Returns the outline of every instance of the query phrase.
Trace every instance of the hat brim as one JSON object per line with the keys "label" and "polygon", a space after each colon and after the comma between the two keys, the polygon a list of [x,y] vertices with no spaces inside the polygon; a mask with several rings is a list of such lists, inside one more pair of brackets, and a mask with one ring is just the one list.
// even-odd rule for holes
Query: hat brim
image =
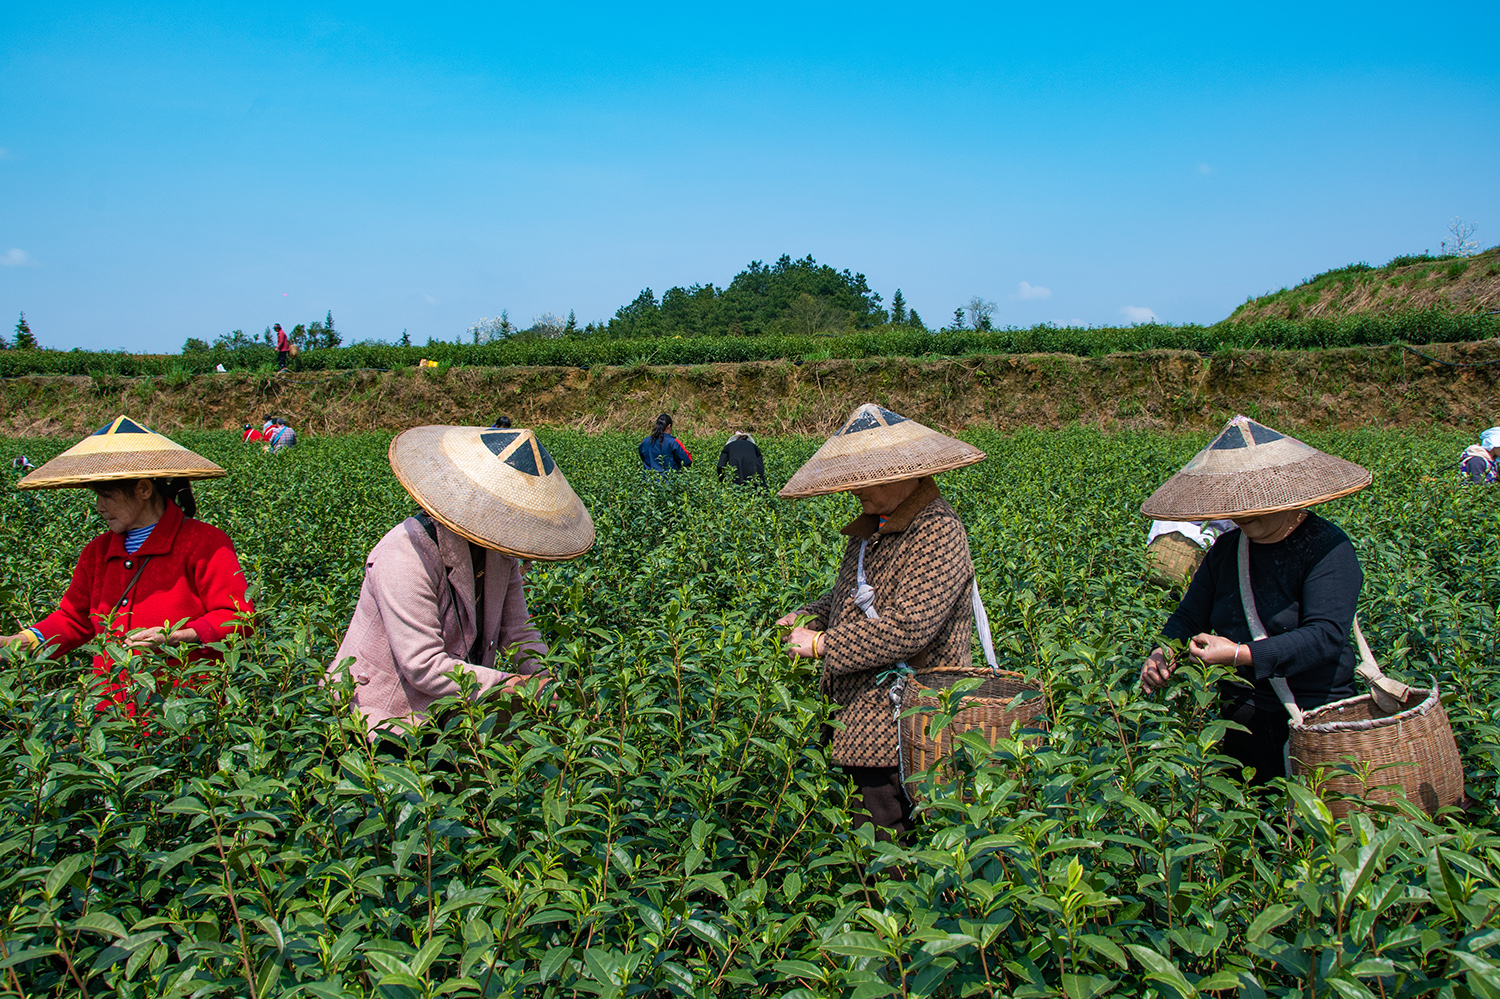
{"label": "hat brim", "polygon": [[1215,519],[1242,519],[1315,506],[1359,492],[1373,482],[1373,474],[1357,464],[1315,450],[1312,455],[1292,464],[1242,473],[1235,476],[1193,475],[1184,470],[1171,477],[1141,505],[1141,513],[1155,520],[1178,521],[1199,521]]}
{"label": "hat brim", "polygon": [[132,481],[143,478],[177,478],[195,480],[226,477],[228,473],[225,469],[189,451],[155,452],[78,455],[62,454],[17,481],[17,489],[80,488],[103,482]]}
{"label": "hat brim", "polygon": [[520,446],[529,447],[534,435],[529,431],[471,427],[424,426],[408,430],[394,438],[387,453],[395,476],[414,501],[438,522],[464,539],[482,547],[529,560],[558,561],[579,557],[594,546],[595,530],[588,512],[555,465],[545,474],[531,475],[515,470],[484,444],[484,435],[503,434],[510,438],[507,453]]}
{"label": "hat brim", "polygon": [[780,498],[809,498],[935,475],[978,463],[986,457],[986,453],[969,445],[970,453],[955,453],[952,447],[924,447],[918,444],[876,449],[864,453],[862,464],[869,466],[863,470],[842,470],[835,468],[802,469],[777,493]]}
{"label": "hat brim", "polygon": [[987,457],[982,450],[871,402],[859,405],[844,424],[796,472],[777,495],[783,498],[807,498],[933,475],[974,464]]}

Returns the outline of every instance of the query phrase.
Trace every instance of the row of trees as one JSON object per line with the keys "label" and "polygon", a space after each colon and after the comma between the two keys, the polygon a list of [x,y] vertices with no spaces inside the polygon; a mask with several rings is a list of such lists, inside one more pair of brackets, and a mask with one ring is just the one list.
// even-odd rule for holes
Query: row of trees
{"label": "row of trees", "polygon": [[792,334],[835,333],[884,325],[890,322],[920,326],[920,317],[906,308],[898,290],[891,313],[882,306],[881,296],[869,288],[865,275],[818,264],[811,255],[796,261],[784,254],[772,266],[754,260],[722,289],[710,283],[671,288],[658,299],[648,287],[605,323],[586,327],[584,333],[633,338],[657,336]]}
{"label": "row of trees", "polygon": [[[796,261],[784,254],[770,266],[754,260],[722,289],[711,283],[669,288],[659,299],[649,287],[607,321],[580,326],[571,311],[565,320],[546,312],[524,328],[510,320],[507,310],[492,318],[483,318],[468,328],[467,340],[477,345],[507,340],[578,338],[649,339],[662,337],[842,334],[892,325],[927,332],[928,328],[916,310],[909,307],[900,288],[896,289],[887,310],[880,294],[869,288],[865,275],[817,263],[811,255]],[[955,310],[950,330],[993,331],[996,304],[977,296]]]}
{"label": "row of trees", "polygon": [[[239,328],[219,336],[211,343],[196,337],[190,337],[184,342],[183,353],[189,353],[219,350],[235,351],[258,347],[276,347],[277,339],[271,327],[267,326],[259,337],[248,335]],[[339,347],[342,343],[342,336],[336,329],[330,309],[323,320],[316,320],[308,324],[296,324],[288,333],[288,339],[301,350]]]}

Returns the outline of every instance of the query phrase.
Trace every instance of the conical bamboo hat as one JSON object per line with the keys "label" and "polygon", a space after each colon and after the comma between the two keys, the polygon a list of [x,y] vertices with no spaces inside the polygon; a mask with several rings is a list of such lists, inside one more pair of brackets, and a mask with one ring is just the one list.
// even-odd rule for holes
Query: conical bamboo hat
{"label": "conical bamboo hat", "polygon": [[1235,415],[1209,445],[1151,495],[1141,506],[1142,513],[1156,520],[1191,521],[1225,518],[1245,518],[1311,506],[1357,492],[1372,483],[1372,474],[1359,465],[1325,453],[1242,415]]}
{"label": "conical bamboo hat", "polygon": [[225,469],[127,417],[122,415],[18,481],[18,489],[32,489],[76,487],[98,482],[158,478],[206,479],[227,476]]}
{"label": "conical bamboo hat", "polygon": [[547,560],[571,559],[587,551],[594,544],[595,532],[591,517],[548,452],[531,430],[444,426],[420,426],[401,433],[390,443],[389,460],[398,480],[418,504],[436,520],[473,543],[520,558]]}
{"label": "conical bamboo hat", "polygon": [[976,463],[986,457],[985,453],[974,446],[948,436],[873,403],[866,403],[857,408],[839,431],[800,468],[778,495],[784,498],[805,498],[934,474]]}

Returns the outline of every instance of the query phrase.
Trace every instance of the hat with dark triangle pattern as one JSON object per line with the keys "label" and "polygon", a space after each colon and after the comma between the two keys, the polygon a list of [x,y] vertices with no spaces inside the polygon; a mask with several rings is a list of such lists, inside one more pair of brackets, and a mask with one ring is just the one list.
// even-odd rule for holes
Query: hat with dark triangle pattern
{"label": "hat with dark triangle pattern", "polygon": [[1325,453],[1242,415],[1235,415],[1213,441],[1151,495],[1141,506],[1142,513],[1156,520],[1195,521],[1223,518],[1245,518],[1306,507],[1355,493],[1372,483],[1372,474],[1360,465]]}
{"label": "hat with dark triangle pattern", "polygon": [[437,521],[471,542],[518,558],[562,561],[582,554],[594,545],[595,530],[588,512],[570,486],[555,461],[531,430],[444,426],[420,426],[401,433],[391,443],[388,454],[394,474],[414,500]]}
{"label": "hat with dark triangle pattern", "polygon": [[985,452],[967,443],[948,436],[873,403],[866,403],[857,408],[843,426],[796,472],[778,495],[784,498],[804,498],[936,474],[975,463],[985,458]]}
{"label": "hat with dark triangle pattern", "polygon": [[31,489],[78,487],[106,481],[124,481],[146,478],[206,479],[227,476],[225,469],[161,435],[151,431],[133,419],[122,415],[94,432],[75,445],[19,480],[16,488]]}

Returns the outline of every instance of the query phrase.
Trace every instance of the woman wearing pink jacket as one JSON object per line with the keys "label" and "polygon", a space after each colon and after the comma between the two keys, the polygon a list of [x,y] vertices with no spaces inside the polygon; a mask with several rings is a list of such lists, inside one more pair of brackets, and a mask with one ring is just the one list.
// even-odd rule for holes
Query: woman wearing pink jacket
{"label": "woman wearing pink jacket", "polygon": [[391,444],[388,457],[397,478],[423,510],[392,528],[369,553],[363,586],[351,623],[327,674],[338,681],[347,673],[355,683],[353,701],[372,732],[414,724],[425,717],[434,700],[459,693],[458,671],[473,674],[480,697],[512,690],[540,669],[548,648],[529,618],[518,559],[559,560],[576,557],[592,547],[595,531],[588,513],[549,454],[530,430],[424,426],[401,433]]}

